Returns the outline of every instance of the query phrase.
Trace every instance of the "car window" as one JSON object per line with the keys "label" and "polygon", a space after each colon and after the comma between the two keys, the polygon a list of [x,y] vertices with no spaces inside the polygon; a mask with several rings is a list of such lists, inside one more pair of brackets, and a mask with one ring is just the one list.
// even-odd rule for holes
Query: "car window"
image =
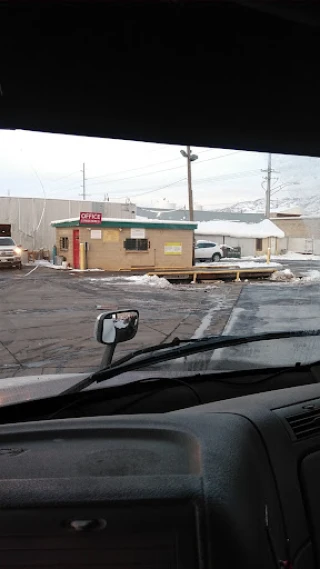
{"label": "car window", "polygon": [[14,242],[13,239],[9,238],[0,238],[0,246],[11,246],[16,244]]}

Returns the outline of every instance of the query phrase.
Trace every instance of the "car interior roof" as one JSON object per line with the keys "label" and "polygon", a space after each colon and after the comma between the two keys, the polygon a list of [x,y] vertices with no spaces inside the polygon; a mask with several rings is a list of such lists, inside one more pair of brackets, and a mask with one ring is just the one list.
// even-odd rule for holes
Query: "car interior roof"
{"label": "car interior roof", "polygon": [[236,1],[232,2],[184,1],[70,1],[58,0],[54,2],[0,1],[0,46],[3,54],[0,81],[0,123],[2,129],[22,129],[146,141],[297,154],[319,155],[319,91],[318,69],[320,4],[305,2],[264,2]]}

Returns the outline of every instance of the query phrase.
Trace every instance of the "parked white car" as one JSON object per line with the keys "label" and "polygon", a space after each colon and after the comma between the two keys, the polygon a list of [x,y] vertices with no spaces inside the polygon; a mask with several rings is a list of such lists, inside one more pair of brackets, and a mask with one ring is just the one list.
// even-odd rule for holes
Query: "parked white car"
{"label": "parked white car", "polygon": [[202,240],[198,240],[195,246],[194,255],[195,261],[205,261],[216,262],[220,261],[223,255],[223,252],[221,248],[217,243],[209,241]]}

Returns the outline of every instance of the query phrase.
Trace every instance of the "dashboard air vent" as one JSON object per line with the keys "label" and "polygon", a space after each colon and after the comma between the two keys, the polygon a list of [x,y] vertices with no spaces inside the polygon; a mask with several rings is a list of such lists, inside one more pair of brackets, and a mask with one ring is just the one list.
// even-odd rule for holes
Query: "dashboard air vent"
{"label": "dashboard air vent", "polygon": [[320,408],[309,410],[303,413],[291,416],[286,418],[293,432],[298,440],[312,437],[320,435]]}

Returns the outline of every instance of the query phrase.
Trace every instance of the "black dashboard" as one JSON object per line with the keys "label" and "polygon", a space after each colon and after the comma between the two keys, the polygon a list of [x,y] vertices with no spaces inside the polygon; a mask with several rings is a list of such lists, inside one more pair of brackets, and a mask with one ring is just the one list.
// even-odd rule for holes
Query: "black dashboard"
{"label": "black dashboard", "polygon": [[308,385],[217,402],[169,413],[158,414],[68,419],[4,425],[0,427],[0,567],[83,568],[119,567],[166,568],[276,568],[311,569],[320,566],[320,385]]}

